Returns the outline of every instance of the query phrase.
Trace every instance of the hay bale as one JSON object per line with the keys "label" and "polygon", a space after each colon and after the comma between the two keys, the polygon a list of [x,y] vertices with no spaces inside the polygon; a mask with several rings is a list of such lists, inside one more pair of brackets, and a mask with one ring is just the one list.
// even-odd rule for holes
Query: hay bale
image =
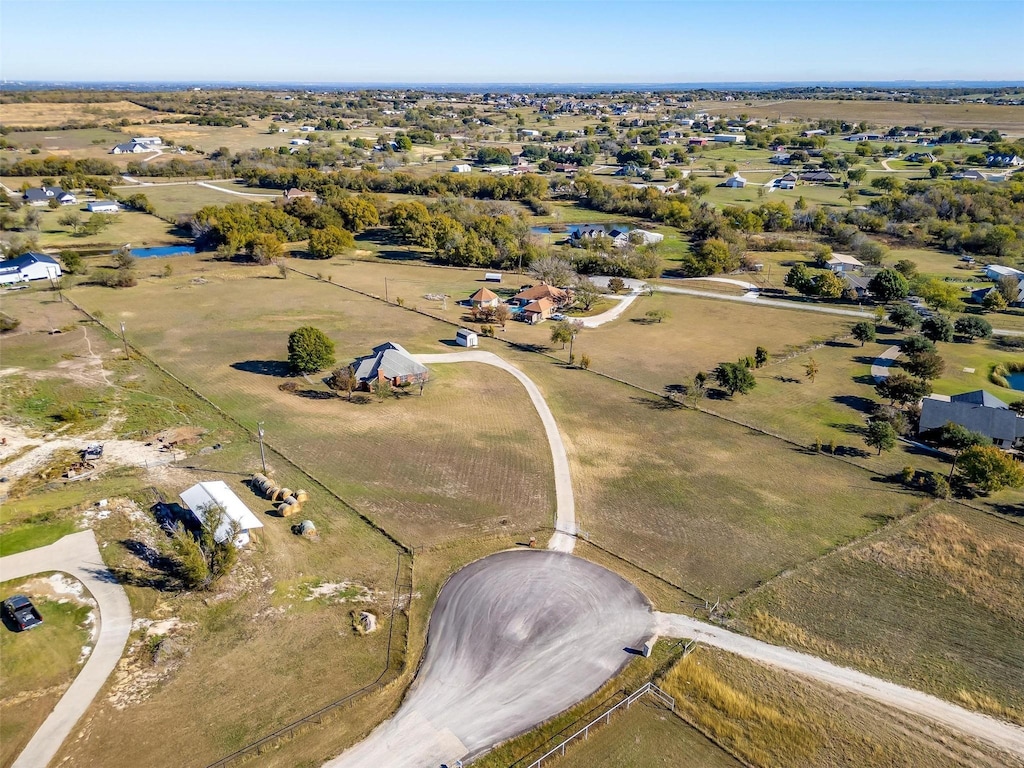
{"label": "hay bale", "polygon": [[301,510],[301,505],[297,504],[291,504],[281,503],[277,509],[278,513],[283,517],[288,517],[295,514]]}
{"label": "hay bale", "polygon": [[299,503],[304,503],[308,501],[309,495],[307,491],[301,489],[296,491],[294,495]]}
{"label": "hay bale", "polygon": [[282,500],[282,503],[289,506],[294,505],[299,506],[300,503],[295,496],[289,496]]}
{"label": "hay bale", "polygon": [[314,523],[310,520],[304,520],[298,527],[300,535],[312,538],[317,536],[317,532]]}
{"label": "hay bale", "polygon": [[275,500],[278,501],[282,501],[287,498],[293,496],[293,491],[286,487],[282,487],[278,489]]}

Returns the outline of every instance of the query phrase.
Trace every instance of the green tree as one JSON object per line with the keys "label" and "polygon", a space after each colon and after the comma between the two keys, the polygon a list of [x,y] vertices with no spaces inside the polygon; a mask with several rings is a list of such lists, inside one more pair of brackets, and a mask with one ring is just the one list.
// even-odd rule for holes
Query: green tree
{"label": "green tree", "polygon": [[876,337],[876,329],[874,324],[867,321],[860,321],[853,326],[851,330],[853,337],[860,342],[862,347],[868,342],[873,342]]}
{"label": "green tree", "polygon": [[171,539],[171,545],[177,557],[178,572],[183,582],[191,589],[207,588],[221,578],[228,575],[236,564],[238,556],[236,541],[241,529],[238,523],[228,517],[225,510],[217,504],[211,504],[196,511],[200,520],[199,531],[194,535],[179,522]]}
{"label": "green tree", "polygon": [[967,315],[957,319],[954,324],[954,330],[956,334],[963,337],[972,342],[977,338],[990,338],[993,333],[992,325],[982,318],[974,315]]}
{"label": "green tree", "polygon": [[403,152],[407,152],[411,150],[413,146],[412,141],[407,135],[401,133],[396,136],[395,140],[398,150]]}
{"label": "green tree", "polygon": [[922,380],[912,378],[904,373],[895,373],[877,382],[874,387],[879,396],[890,401],[890,405],[899,405],[904,406],[910,403],[914,403],[931,393],[931,385]]}
{"label": "green tree", "polygon": [[905,298],[910,293],[910,285],[905,276],[895,269],[882,269],[869,280],[869,290],[880,300],[887,303]]}
{"label": "green tree", "polygon": [[23,215],[23,228],[27,230],[31,229],[40,230],[41,214],[39,210],[33,207],[27,207]]}
{"label": "green tree", "polygon": [[601,291],[587,277],[580,277],[574,285],[573,294],[574,302],[580,306],[584,311],[589,311],[593,306],[601,297]]}
{"label": "green tree", "polygon": [[89,216],[81,227],[79,234],[90,236],[98,234],[112,224],[113,220],[109,214],[94,213]]}
{"label": "green tree", "polygon": [[722,363],[715,369],[714,374],[717,383],[732,396],[737,393],[746,394],[753,390],[757,384],[756,377],[743,362],[727,363]]}
{"label": "green tree", "polygon": [[611,277],[608,282],[608,290],[614,294],[618,294],[626,288],[624,281],[618,277]]}
{"label": "green tree", "polygon": [[769,352],[764,346],[757,346],[755,353],[755,367],[760,368],[766,365],[769,360]]}
{"label": "green tree", "polygon": [[931,307],[938,310],[953,312],[958,311],[962,308],[961,291],[960,287],[953,283],[949,283],[933,278],[928,280],[918,280],[915,284],[915,292]]}
{"label": "green tree", "polygon": [[81,226],[82,222],[80,214],[77,211],[69,210],[62,213],[58,219],[58,223],[63,226],[67,226],[71,228],[74,233],[77,234]]}
{"label": "green tree", "polygon": [[925,319],[922,323],[921,332],[925,337],[935,342],[941,341],[948,342],[953,340],[954,332],[954,327],[952,322],[946,317],[940,315],[936,315]]}
{"label": "green tree", "polygon": [[701,243],[688,254],[684,256],[682,266],[683,270],[688,276],[695,277],[707,276],[730,271],[739,266],[739,258],[730,248],[728,243],[720,238],[709,238]]}
{"label": "green tree", "polygon": [[908,281],[914,279],[918,273],[917,263],[909,259],[901,259],[894,264],[893,268],[905,277]]}
{"label": "green tree", "polygon": [[671,315],[666,309],[654,309],[646,312],[645,316],[649,322],[661,323]]}
{"label": "green tree", "polygon": [[959,424],[949,422],[942,428],[938,441],[940,445],[953,451],[954,457],[947,481],[951,482],[960,454],[965,450],[974,446],[983,446],[991,443],[990,439],[983,434],[969,429]]}
{"label": "green tree", "polygon": [[993,493],[1006,487],[1017,488],[1024,486],[1024,466],[994,445],[975,445],[965,449],[959,456],[959,467],[961,476],[969,483],[986,493]]}
{"label": "green tree", "polygon": [[847,172],[847,177],[851,183],[860,184],[865,178],[867,173],[867,169],[863,167],[858,166],[850,168]]}
{"label": "green tree", "polygon": [[982,306],[986,311],[1001,311],[1006,309],[1008,305],[1006,300],[999,290],[990,290],[983,299]]}
{"label": "green tree", "polygon": [[934,351],[923,351],[906,357],[902,364],[903,368],[911,375],[924,380],[934,380],[941,376],[945,366],[944,360]]}
{"label": "green tree", "polygon": [[250,241],[249,246],[249,250],[253,258],[258,264],[263,265],[269,264],[282,257],[284,252],[282,243],[278,236],[272,233],[261,233],[254,236]]}
{"label": "green tree", "polygon": [[813,384],[815,381],[817,376],[820,371],[819,365],[812,356],[805,365],[805,375]]}
{"label": "green tree", "polygon": [[890,312],[888,316],[889,321],[899,329],[904,331],[909,328],[913,328],[920,324],[921,318],[911,305],[902,302],[895,305]]}
{"label": "green tree", "polygon": [[803,263],[797,262],[789,271],[784,279],[784,283],[787,287],[791,287],[801,293],[806,293],[811,283],[811,278],[807,268]]}
{"label": "green tree", "polygon": [[299,374],[310,374],[329,368],[335,364],[334,343],[320,329],[310,326],[304,326],[295,330],[289,335],[288,344],[288,361],[293,371]]}
{"label": "green tree", "polygon": [[575,334],[573,326],[568,321],[561,321],[555,323],[551,328],[551,333],[550,338],[552,343],[561,343],[561,348],[565,349],[566,344],[571,342]]}
{"label": "green tree", "polygon": [[832,299],[837,299],[843,295],[845,288],[845,283],[842,278],[832,271],[828,271],[819,275],[814,282],[814,290],[817,295],[823,298]]}
{"label": "green tree", "polygon": [[373,390],[380,402],[382,402],[389,397],[394,395],[394,389],[390,380],[386,378],[383,378],[376,381],[373,386]]}
{"label": "green tree", "polygon": [[336,226],[329,226],[323,229],[311,231],[307,249],[314,259],[328,259],[340,254],[346,249],[354,247],[355,243],[353,235],[349,232]]}
{"label": "green tree", "polygon": [[933,352],[937,350],[934,342],[919,334],[914,334],[904,339],[900,344],[901,352],[905,355],[910,356],[924,352]]}
{"label": "green tree", "polygon": [[888,451],[895,447],[897,440],[897,434],[894,428],[888,421],[878,420],[869,423],[865,437],[865,442],[869,446],[877,449],[879,456],[883,450]]}
{"label": "green tree", "polygon": [[70,274],[76,274],[82,271],[83,265],[82,257],[76,251],[66,251],[61,253],[60,257],[64,271]]}
{"label": "green tree", "polygon": [[1012,275],[1007,275],[999,277],[996,287],[1008,305],[1016,303],[1019,295],[1019,277]]}

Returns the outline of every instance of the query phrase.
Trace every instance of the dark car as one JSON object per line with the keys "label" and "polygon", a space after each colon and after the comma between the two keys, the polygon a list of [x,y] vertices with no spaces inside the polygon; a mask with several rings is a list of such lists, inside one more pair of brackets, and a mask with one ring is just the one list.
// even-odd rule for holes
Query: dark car
{"label": "dark car", "polygon": [[15,595],[3,601],[2,606],[3,617],[10,622],[20,631],[31,629],[43,623],[42,617],[26,595]]}

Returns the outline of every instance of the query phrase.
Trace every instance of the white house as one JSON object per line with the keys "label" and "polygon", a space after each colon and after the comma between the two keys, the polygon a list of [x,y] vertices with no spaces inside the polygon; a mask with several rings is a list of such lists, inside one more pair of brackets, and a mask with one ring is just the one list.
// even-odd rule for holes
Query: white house
{"label": "white house", "polygon": [[123,154],[127,153],[132,154],[147,153],[153,151],[153,147],[147,145],[134,142],[115,145],[111,151],[111,154]]}
{"label": "white house", "polygon": [[458,345],[468,347],[478,347],[478,335],[470,329],[462,328],[457,331],[455,340]]}
{"label": "white house", "polygon": [[78,203],[77,198],[74,194],[64,191],[60,186],[43,186],[41,187],[28,189],[23,195],[23,199],[27,204],[35,206],[48,205],[51,200],[55,199],[62,205],[70,205]]}
{"label": "white house", "polygon": [[744,188],[748,181],[738,173],[740,172],[735,172],[732,177],[731,177],[724,182],[724,186],[732,188]]}
{"label": "white house", "polygon": [[451,172],[456,173],[467,173],[471,172],[472,168],[469,164],[458,164],[451,167]]}
{"label": "white house", "polygon": [[91,213],[117,213],[120,211],[120,207],[116,202],[103,200],[104,201],[92,201],[87,204],[87,211]]}
{"label": "white house", "polygon": [[846,254],[834,253],[832,257],[826,263],[829,269],[837,274],[841,274],[850,271],[858,270],[863,268],[864,264],[854,257]]}
{"label": "white house", "polygon": [[55,279],[61,276],[62,272],[60,264],[50,256],[40,253],[31,252],[8,260],[0,261],[0,284],[9,284],[41,279]]}
{"label": "white house", "polygon": [[237,547],[244,547],[250,542],[251,532],[263,527],[262,523],[228,486],[224,481],[209,481],[198,483],[180,494],[180,499],[202,525],[205,511],[212,506],[220,506],[224,511],[227,519],[221,522],[214,534],[215,541],[223,542],[229,533],[231,521],[237,523],[240,530],[234,542]]}
{"label": "white house", "polygon": [[1014,268],[994,264],[990,264],[985,266],[985,274],[988,279],[996,281],[1005,276],[1014,276],[1019,277],[1024,276],[1024,272]]}

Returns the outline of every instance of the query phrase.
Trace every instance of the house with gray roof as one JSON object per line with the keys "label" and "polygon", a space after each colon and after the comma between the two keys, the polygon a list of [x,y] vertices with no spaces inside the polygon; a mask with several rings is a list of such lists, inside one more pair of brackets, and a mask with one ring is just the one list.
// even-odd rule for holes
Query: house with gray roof
{"label": "house with gray roof", "polygon": [[27,204],[35,206],[47,205],[55,198],[60,205],[69,205],[78,203],[76,196],[63,190],[60,186],[40,186],[42,187],[29,189],[23,194],[23,199]]}
{"label": "house with gray roof", "polygon": [[400,344],[393,342],[386,342],[372,349],[372,354],[355,359],[353,365],[359,389],[366,391],[374,390],[378,382],[386,380],[393,386],[399,386],[407,384],[424,383],[429,379],[429,370],[413,358]]}
{"label": "house with gray roof", "polygon": [[918,434],[940,429],[948,423],[954,423],[989,437],[996,446],[1006,449],[1024,449],[1024,416],[1009,408],[1007,404],[985,390],[975,390],[946,398],[942,396],[932,395],[923,399]]}

